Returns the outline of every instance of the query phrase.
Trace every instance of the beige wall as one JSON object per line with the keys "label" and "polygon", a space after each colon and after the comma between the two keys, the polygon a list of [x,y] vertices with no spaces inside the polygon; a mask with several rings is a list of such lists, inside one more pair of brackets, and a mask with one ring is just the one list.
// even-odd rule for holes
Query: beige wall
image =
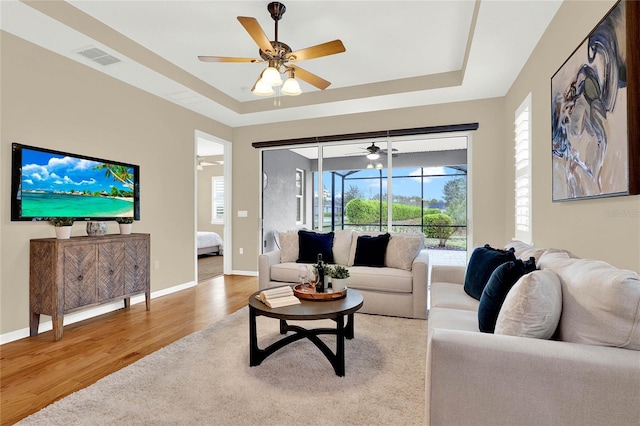
{"label": "beige wall", "polygon": [[[109,77],[82,65],[24,41],[1,31],[2,54],[1,73],[0,194],[0,224],[2,237],[0,247],[0,334],[28,327],[29,240],[33,238],[54,237],[53,227],[47,223],[11,222],[9,202],[11,150],[11,141],[81,154],[139,164],[141,168],[141,220],[133,225],[134,232],[150,233],[152,266],[158,261],[160,268],[151,270],[151,290],[155,291],[194,281],[195,240],[194,235],[194,131],[198,129],[226,140],[231,140],[231,130],[225,126]],[[73,235],[86,235],[83,223],[73,225]],[[111,222],[109,232],[117,232],[117,223]]]}
{"label": "beige wall", "polygon": [[[615,0],[593,2],[587,1],[565,1],[547,30],[515,83],[505,98],[505,129],[503,138],[507,149],[511,149],[513,133],[512,123],[516,109],[528,94],[532,92],[532,155],[533,237],[535,245],[543,247],[563,247],[581,257],[602,259],[619,267],[640,271],[640,195],[556,203],[552,203],[551,183],[551,120],[550,81],[551,77],[613,5]],[[505,236],[511,235],[514,226],[513,187],[507,187],[504,196],[508,201],[507,222]],[[513,181],[514,171],[511,154],[506,156],[504,180],[508,182]]]}

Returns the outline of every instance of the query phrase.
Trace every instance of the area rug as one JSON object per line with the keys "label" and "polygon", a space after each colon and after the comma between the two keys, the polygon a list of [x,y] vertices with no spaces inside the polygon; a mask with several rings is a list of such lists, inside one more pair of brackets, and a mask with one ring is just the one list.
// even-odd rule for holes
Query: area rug
{"label": "area rug", "polygon": [[[20,422],[21,425],[189,424],[242,425],[413,425],[424,424],[424,392],[427,327],[426,321],[360,314],[355,314],[355,338],[345,342],[346,376],[338,377],[322,353],[305,338],[276,352],[256,367],[249,367],[248,311],[246,307],[199,332],[192,334],[49,406]],[[279,338],[277,320],[264,317],[257,317],[259,344],[262,348]],[[299,323],[305,327],[335,326],[331,320]],[[335,336],[323,336],[329,346],[335,350]]]}
{"label": "area rug", "polygon": [[223,261],[224,257],[220,255],[213,256],[209,255],[203,255],[198,258],[198,281],[202,281],[218,276],[223,275]]}

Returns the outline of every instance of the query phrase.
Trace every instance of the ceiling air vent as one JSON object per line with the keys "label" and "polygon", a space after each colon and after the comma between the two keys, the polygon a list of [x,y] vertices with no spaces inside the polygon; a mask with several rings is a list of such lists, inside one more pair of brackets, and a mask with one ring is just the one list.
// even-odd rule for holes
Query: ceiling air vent
{"label": "ceiling air vent", "polygon": [[121,60],[107,53],[100,49],[93,47],[78,51],[77,53],[91,60],[104,66],[116,63],[121,61]]}

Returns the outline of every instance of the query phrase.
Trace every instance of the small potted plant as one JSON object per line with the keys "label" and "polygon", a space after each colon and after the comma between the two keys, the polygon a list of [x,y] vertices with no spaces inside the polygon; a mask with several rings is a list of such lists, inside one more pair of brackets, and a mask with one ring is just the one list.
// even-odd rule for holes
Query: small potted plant
{"label": "small potted plant", "polygon": [[74,218],[70,217],[60,217],[56,218],[51,218],[50,223],[55,227],[56,235],[56,239],[69,239],[71,234],[71,229],[74,222]]}
{"label": "small potted plant", "polygon": [[117,217],[116,220],[119,225],[120,233],[121,234],[130,234],[131,232],[132,224],[135,218],[131,217]]}
{"label": "small potted plant", "polygon": [[346,287],[346,282],[350,275],[348,269],[345,267],[340,265],[336,265],[329,268],[329,274],[332,279],[332,287],[334,292],[343,291]]}

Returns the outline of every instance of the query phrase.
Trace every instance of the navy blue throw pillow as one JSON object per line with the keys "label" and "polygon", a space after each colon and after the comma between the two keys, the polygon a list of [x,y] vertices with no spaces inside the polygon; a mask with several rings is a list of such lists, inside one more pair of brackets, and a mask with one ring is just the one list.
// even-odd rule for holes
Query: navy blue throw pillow
{"label": "navy blue throw pillow", "polygon": [[354,262],[354,266],[361,266],[384,267],[385,258],[387,247],[390,237],[390,233],[384,233],[386,234],[375,236],[368,236],[364,235],[358,237],[357,242]]}
{"label": "navy blue throw pillow", "polygon": [[528,261],[517,260],[505,263],[496,268],[489,279],[482,293],[478,310],[478,318],[480,331],[488,333],[493,333],[495,328],[500,309],[509,291],[520,278],[536,269],[535,260],[532,256]]}
{"label": "navy blue throw pillow", "polygon": [[334,232],[324,233],[320,233],[300,230],[298,231],[299,239],[299,256],[297,260],[298,263],[316,263],[318,254],[322,254],[323,260],[326,263],[333,263],[334,261],[332,250],[334,237]]}
{"label": "navy blue throw pillow", "polygon": [[470,296],[479,301],[483,291],[491,275],[496,268],[502,264],[507,262],[516,260],[513,248],[507,251],[493,248],[487,244],[481,247],[476,248],[472,253],[467,267],[464,284],[464,291]]}

